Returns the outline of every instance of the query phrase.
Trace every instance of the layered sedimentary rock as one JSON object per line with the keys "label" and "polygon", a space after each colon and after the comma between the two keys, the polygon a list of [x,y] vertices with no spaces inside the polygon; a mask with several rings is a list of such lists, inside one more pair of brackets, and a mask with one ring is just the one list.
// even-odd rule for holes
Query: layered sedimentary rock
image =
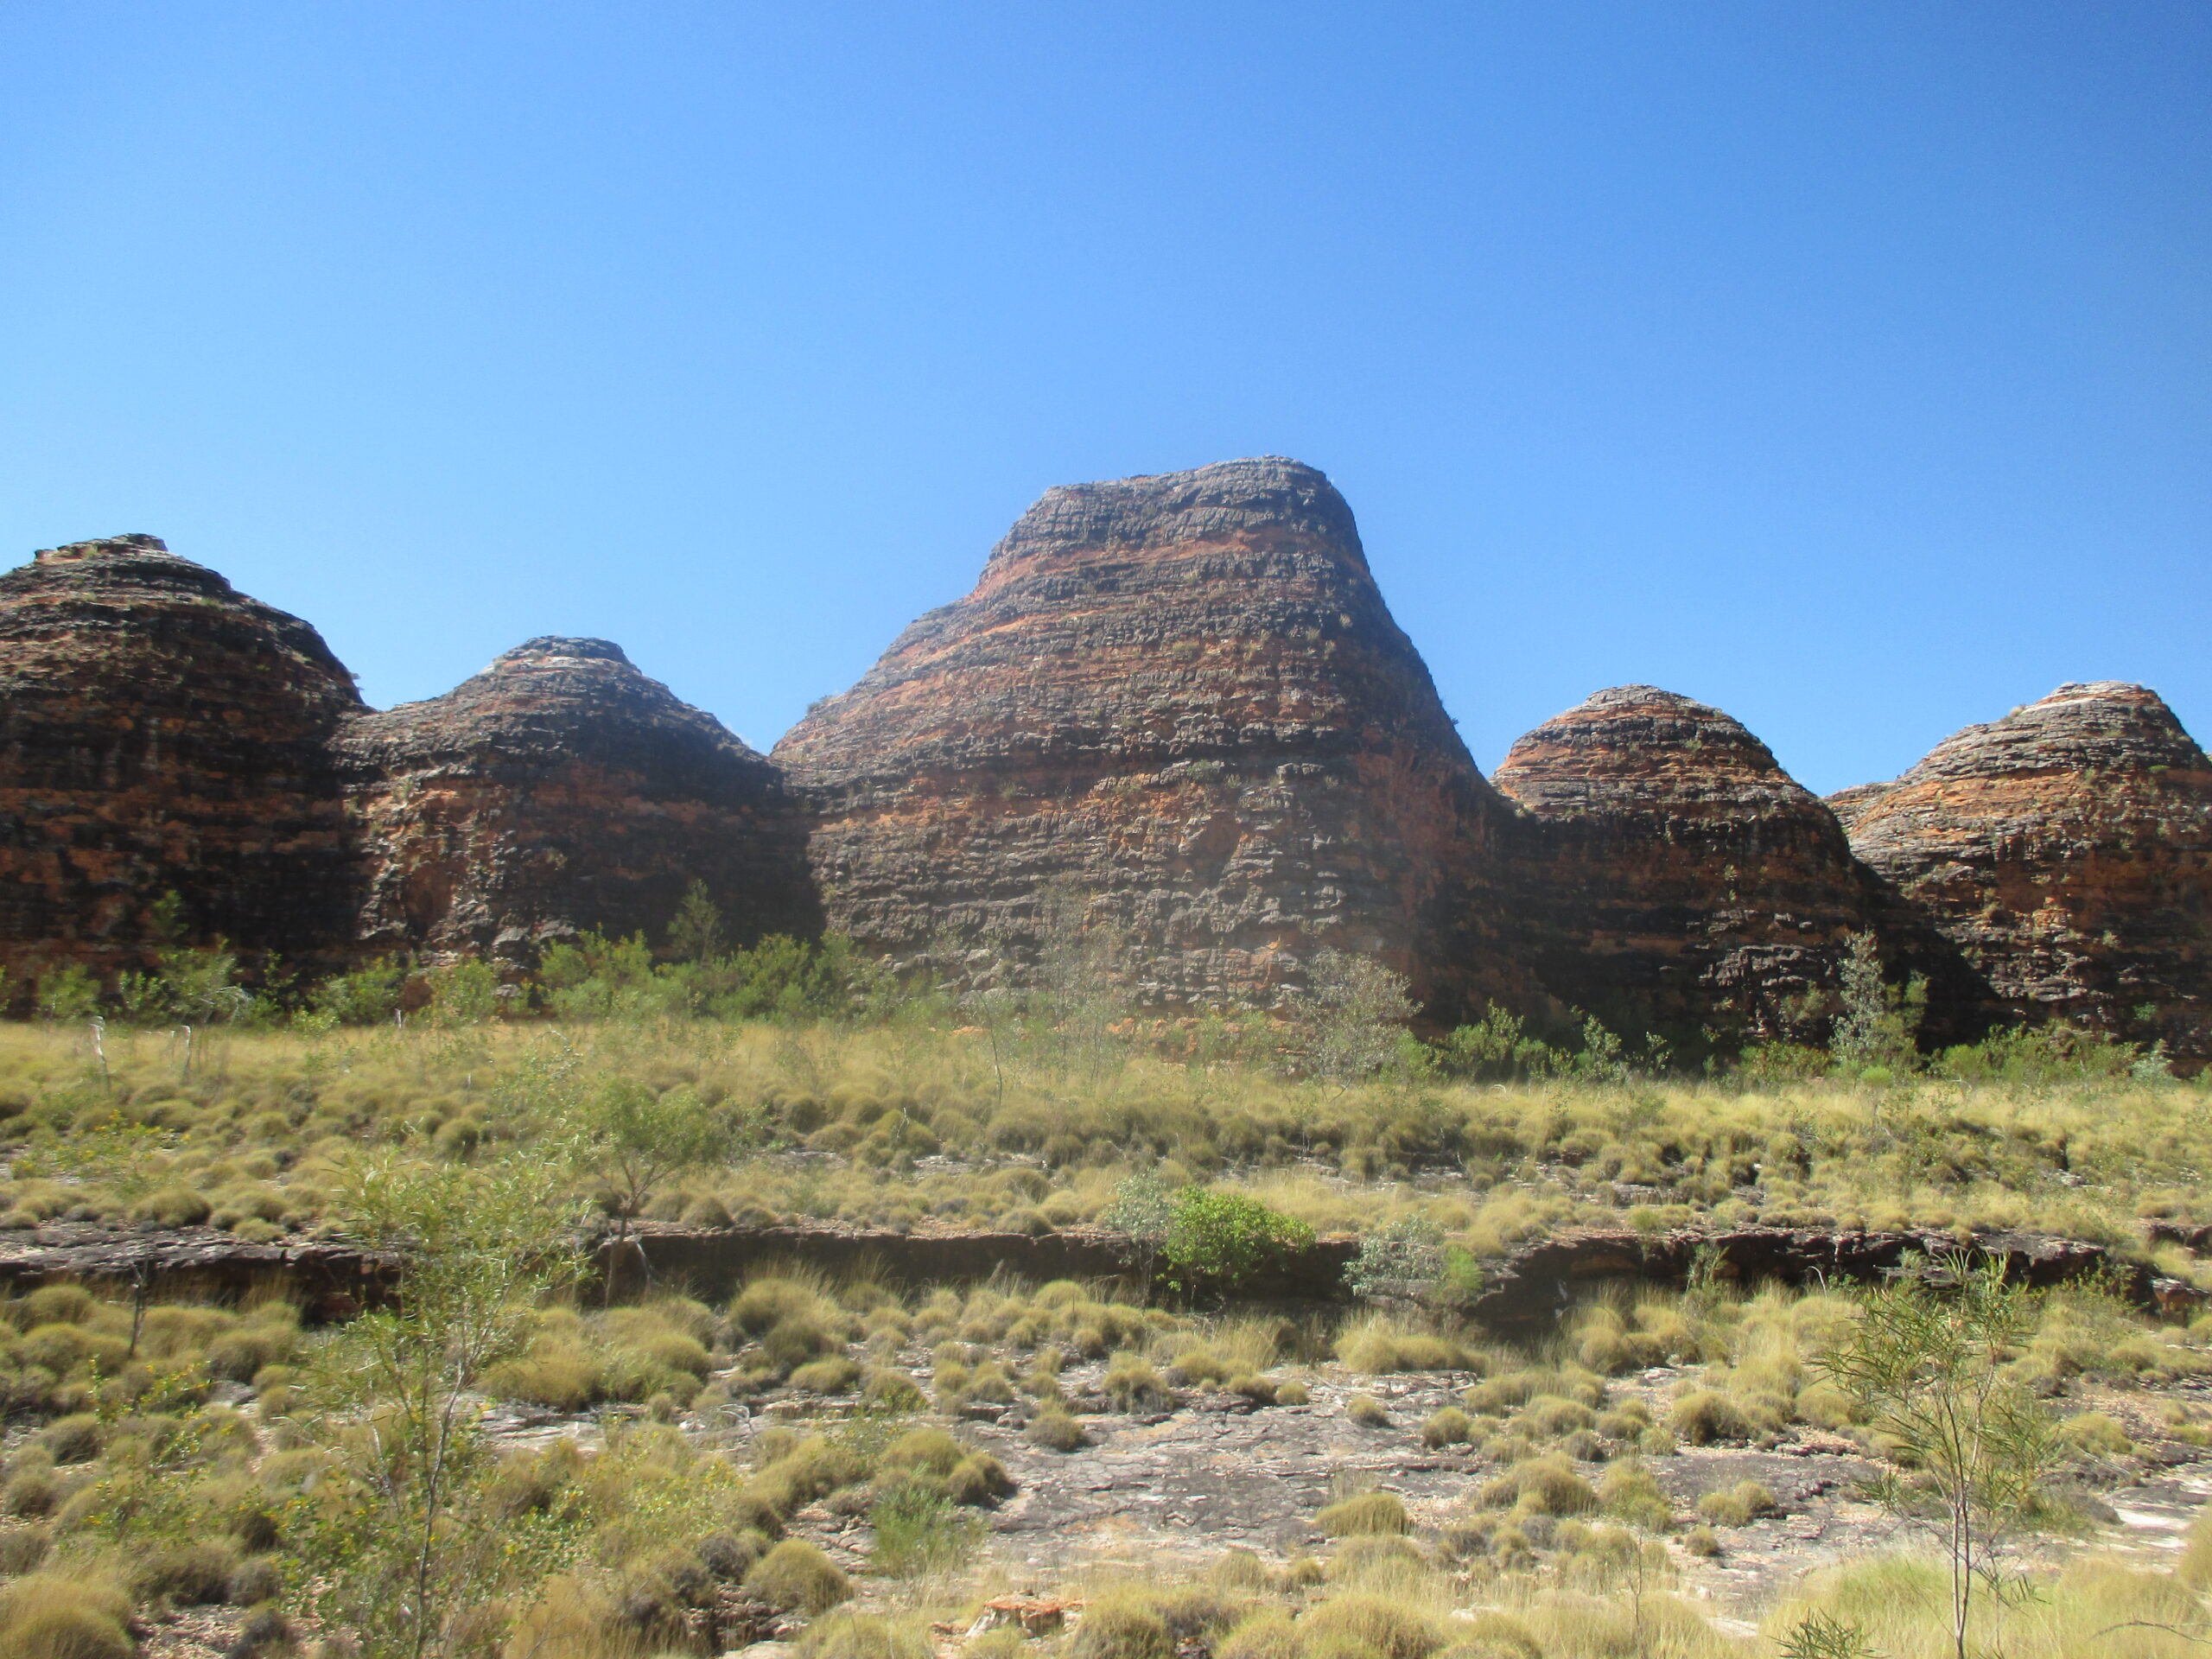
{"label": "layered sedimentary rock", "polygon": [[[131,535],[60,546],[0,576],[0,959],[19,977],[51,964],[81,963],[102,974],[148,965],[157,944],[227,942],[249,954],[275,950],[304,966],[323,966],[348,935],[353,906],[340,793],[327,746],[334,730],[360,707],[351,677],[308,624],[237,592],[216,572],[169,553],[156,537]],[[173,891],[181,901],[181,933],[170,942],[152,908]]]}
{"label": "layered sedimentary rock", "polygon": [[619,936],[642,930],[658,942],[692,880],[704,880],[736,943],[771,931],[808,932],[820,925],[804,858],[804,827],[773,766],[717,722],[633,667],[619,647],[605,640],[540,637],[509,652],[448,695],[351,720],[338,742],[368,878],[359,933],[366,949],[483,952],[527,964],[544,943],[594,929]]}
{"label": "layered sedimentary rock", "polygon": [[2145,1042],[2163,1039],[2175,1055],[2195,1064],[2212,1056],[2212,765],[2159,696],[2140,685],[2101,682],[2071,684],[1993,723],[1968,727],[1944,741],[1894,783],[1846,791],[1853,850],[1959,944],[2018,1016],[2062,1016]]}
{"label": "layered sedimentary rock", "polygon": [[1504,807],[1474,768],[1418,656],[1376,590],[1349,507],[1323,474],[1294,461],[1265,458],[1048,491],[993,550],[974,592],[913,623],[856,687],[813,709],[774,752],[823,815],[813,854],[831,924],[900,960],[927,959],[957,979],[987,977],[1001,957],[1032,963],[1071,925],[1090,941],[1115,940],[1122,988],[1148,1006],[1272,1005],[1306,977],[1317,946],[1377,957],[1407,974],[1442,1018],[1512,977],[1495,957],[1482,881]]}
{"label": "layered sedimentary rock", "polygon": [[1528,815],[1514,909],[1516,937],[1548,992],[1562,1001],[1595,1012],[1616,1030],[1661,1032],[1681,1041],[1709,1027],[1725,1035],[1754,1038],[1804,1035],[1815,1003],[1806,994],[1832,988],[1852,934],[1872,928],[1874,895],[1830,809],[1788,776],[1760,740],[1719,709],[1648,685],[1604,690],[1516,741],[1493,779]]}

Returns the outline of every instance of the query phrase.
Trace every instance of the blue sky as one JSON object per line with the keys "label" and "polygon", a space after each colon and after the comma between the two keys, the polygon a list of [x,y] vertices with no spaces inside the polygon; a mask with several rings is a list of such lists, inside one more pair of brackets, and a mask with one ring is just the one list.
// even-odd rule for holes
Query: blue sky
{"label": "blue sky", "polygon": [[2212,739],[2212,7],[2156,0],[1776,0],[1765,4],[1112,4],[263,3],[17,0],[0,10],[0,553],[143,530],[320,626],[378,704],[438,693],[531,633],[597,633],[764,748],[817,696],[848,686],[914,614],[964,593],[1002,529],[1046,486],[1281,452],[1329,471],[1355,505],[1379,580],[1485,767],[1525,728],[1604,684],[1648,680],[1726,707],[1816,789],[1894,774],[1948,732],[2081,677],[2145,680]]}

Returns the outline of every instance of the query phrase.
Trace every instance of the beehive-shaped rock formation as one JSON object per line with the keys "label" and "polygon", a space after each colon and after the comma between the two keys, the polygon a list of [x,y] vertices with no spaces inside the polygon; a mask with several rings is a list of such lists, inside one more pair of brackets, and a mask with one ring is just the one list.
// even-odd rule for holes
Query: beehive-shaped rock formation
{"label": "beehive-shaped rock formation", "polygon": [[182,900],[181,944],[225,938],[247,954],[276,950],[300,966],[326,966],[349,933],[353,906],[339,791],[327,744],[339,722],[360,709],[351,677],[308,623],[238,593],[215,571],[168,553],[157,537],[133,535],[60,546],[0,576],[0,957],[19,982],[45,966],[79,963],[101,974],[149,965],[159,937],[150,909],[172,891]]}
{"label": "beehive-shaped rock formation", "polygon": [[774,752],[823,816],[813,851],[831,924],[903,960],[927,957],[956,977],[1011,950],[1017,962],[1036,957],[1048,892],[1074,894],[1090,938],[1118,938],[1122,988],[1144,1005],[1272,1004],[1303,977],[1317,945],[1378,957],[1411,976],[1441,1014],[1505,978],[1467,885],[1478,881],[1503,807],[1475,769],[1412,645],[1392,619],[1371,577],[1349,506],[1320,472],[1272,457],[1048,491],[993,550],[972,594],[916,621],[855,688],[810,711]]}
{"label": "beehive-shaped rock formation", "polygon": [[1875,931],[1895,976],[1935,970],[1948,1019],[1960,1000],[1956,975],[1925,960],[1924,943],[1883,925],[1884,895],[1853,858],[1834,814],[1781,768],[1764,743],[1721,710],[1648,685],[1604,690],[1516,741],[1493,779],[1528,814],[1514,911],[1519,943],[1553,997],[1597,1014],[1617,1031],[1662,1033],[1676,1042],[1699,1042],[1708,1028],[1725,1041],[1818,1036],[1810,992],[1833,989],[1853,933]]}
{"label": "beehive-shaped rock formation", "polygon": [[340,741],[369,880],[359,932],[366,948],[487,952],[513,962],[533,963],[543,944],[593,928],[619,936],[642,930],[658,943],[691,880],[705,881],[736,943],[773,931],[804,932],[819,925],[803,857],[804,830],[772,766],[712,718],[637,671],[618,646],[604,640],[540,637],[509,652],[448,694],[351,721]]}
{"label": "beehive-shaped rock formation", "polygon": [[1946,740],[1893,784],[1845,791],[1853,850],[1956,942],[2018,1016],[2064,1016],[2144,1042],[2164,1039],[2176,1057],[2195,1064],[2212,1056],[2212,766],[2158,694],[2137,684],[2103,682],[2071,684],[1994,722],[1969,727]]}

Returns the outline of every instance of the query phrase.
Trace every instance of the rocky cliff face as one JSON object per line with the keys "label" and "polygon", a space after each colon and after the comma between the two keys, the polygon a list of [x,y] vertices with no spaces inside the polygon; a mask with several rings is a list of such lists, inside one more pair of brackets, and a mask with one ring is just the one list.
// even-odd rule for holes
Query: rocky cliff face
{"label": "rocky cliff face", "polygon": [[353,906],[339,789],[327,747],[333,731],[360,706],[350,676],[308,624],[238,593],[216,572],[168,553],[157,537],[136,534],[52,548],[0,577],[0,960],[20,976],[46,963],[81,963],[102,973],[149,965],[156,941],[149,908],[172,890],[183,900],[184,944],[225,938],[249,954],[276,950],[301,966],[326,966],[348,934]]}
{"label": "rocky cliff face", "polygon": [[1833,985],[1850,935],[1872,927],[1874,895],[1832,811],[1781,769],[1764,743],[1722,711],[1651,686],[1631,685],[1602,690],[1517,741],[1493,779],[1528,814],[1515,907],[1517,932],[1547,989],[1561,1001],[1597,1013],[1617,1030],[1662,1032],[1682,1041],[1707,1027],[1752,1039],[1804,1035],[1786,1005]]}
{"label": "rocky cliff face", "polygon": [[635,670],[620,648],[604,640],[542,637],[523,644],[447,695],[351,720],[339,741],[349,802],[369,871],[359,933],[367,949],[484,952],[531,963],[543,944],[589,929],[659,938],[692,879],[705,880],[736,943],[771,931],[809,932],[820,925],[802,850],[804,830],[772,766],[715,721]]}
{"label": "rocky cliff face", "polygon": [[1894,783],[1847,791],[1853,850],[1955,940],[2019,1016],[2063,1016],[2144,1041],[2163,1038],[2175,1054],[2195,1064],[2212,1056],[2212,765],[2159,697],[2143,686],[2102,682],[2064,686],[2040,702],[1953,735]]}
{"label": "rocky cliff face", "polygon": [[774,751],[823,815],[813,853],[831,924],[896,957],[983,972],[1003,944],[1033,959],[1050,893],[1071,893],[1092,938],[1118,936],[1123,984],[1147,1005],[1272,1004],[1302,979],[1316,945],[1381,956],[1443,1010],[1503,984],[1482,884],[1503,808],[1471,764],[1418,656],[1376,591],[1348,506],[1322,474],[1291,461],[1267,458],[1049,491],[993,550],[975,592],[914,623],[856,687],[812,711]]}

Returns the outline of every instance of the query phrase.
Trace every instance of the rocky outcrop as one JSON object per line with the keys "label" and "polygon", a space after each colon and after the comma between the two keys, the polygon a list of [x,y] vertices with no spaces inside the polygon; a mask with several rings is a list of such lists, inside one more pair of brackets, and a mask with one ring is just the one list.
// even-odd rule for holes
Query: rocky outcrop
{"label": "rocky outcrop", "polygon": [[820,925],[803,855],[804,828],[772,765],[714,720],[634,669],[620,648],[604,640],[541,637],[510,651],[449,694],[350,721],[339,741],[350,805],[369,872],[359,934],[367,949],[490,953],[512,963],[533,963],[543,944],[594,928],[617,936],[643,930],[657,942],[692,880],[704,880],[737,944],[771,931],[810,932]]}
{"label": "rocky outcrop", "polygon": [[1953,735],[1894,783],[1846,791],[1853,851],[1956,943],[2018,1017],[2063,1017],[2139,1041],[2164,1040],[2174,1056],[2193,1065],[2212,1057],[2212,765],[2160,698],[2141,685],[2101,682],[2065,685],[2042,701]]}
{"label": "rocky outcrop", "polygon": [[1651,1031],[1693,1042],[1708,1027],[1735,1039],[1808,1036],[1820,992],[1832,988],[1852,934],[1873,928],[1875,896],[1832,811],[1781,769],[1765,744],[1721,710],[1648,685],[1604,690],[1516,741],[1493,779],[1527,814],[1515,904],[1516,937],[1553,996],[1594,1013],[1618,1032]]}
{"label": "rocky outcrop", "polygon": [[774,752],[823,816],[813,851],[831,924],[902,961],[931,960],[957,980],[987,975],[1000,957],[1034,963],[1056,914],[1078,915],[1087,940],[1117,939],[1122,987],[1147,1006],[1271,1005],[1305,978],[1319,945],[1377,957],[1409,975],[1435,1011],[1448,1012],[1510,980],[1497,957],[1485,876],[1503,807],[1475,769],[1419,658],[1376,590],[1348,505],[1319,471],[1275,457],[1048,491],[993,550],[973,594],[915,622],[855,688],[810,711]]}
{"label": "rocky outcrop", "polygon": [[351,677],[308,624],[237,592],[215,571],[170,554],[156,537],[130,535],[47,549],[0,579],[0,959],[19,981],[47,965],[81,963],[101,974],[148,966],[164,931],[152,908],[172,891],[181,899],[180,944],[228,943],[248,953],[278,952],[297,967],[328,966],[349,934],[355,902],[329,738],[360,707]]}

